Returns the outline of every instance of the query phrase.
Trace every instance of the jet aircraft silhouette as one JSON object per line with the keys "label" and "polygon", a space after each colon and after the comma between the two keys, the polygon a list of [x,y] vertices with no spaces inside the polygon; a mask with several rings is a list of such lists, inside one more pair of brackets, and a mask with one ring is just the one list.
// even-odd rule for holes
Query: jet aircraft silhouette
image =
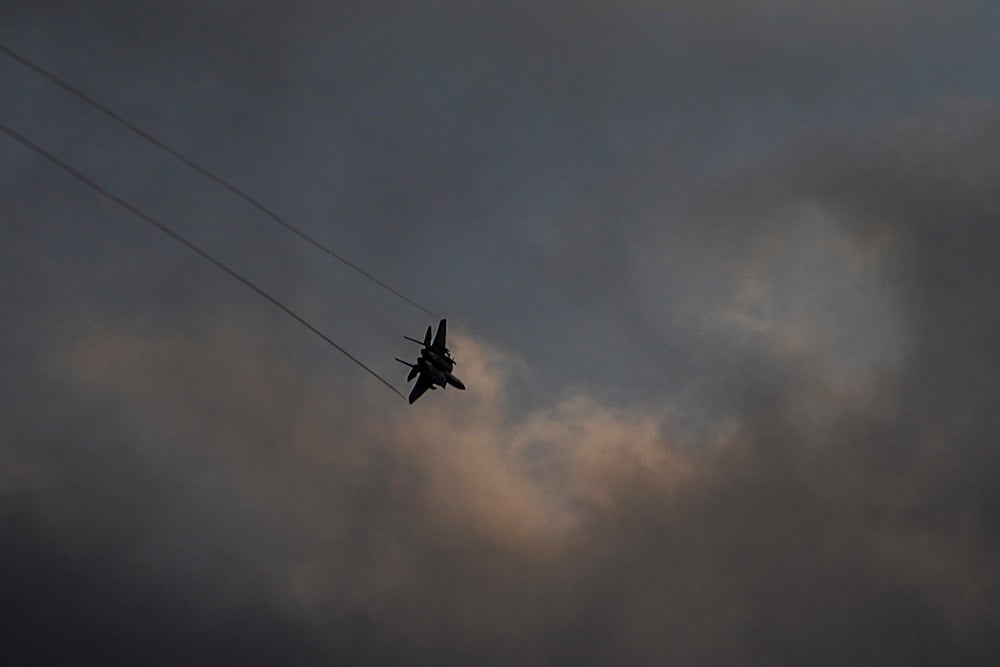
{"label": "jet aircraft silhouette", "polygon": [[407,382],[418,379],[409,395],[408,400],[411,405],[429,389],[433,390],[439,387],[446,388],[449,384],[461,390],[465,389],[465,384],[452,373],[453,369],[457,362],[452,357],[446,345],[446,319],[442,319],[432,340],[432,327],[428,326],[423,342],[405,335],[404,338],[424,346],[414,365],[396,357],[396,360],[412,368],[407,377]]}

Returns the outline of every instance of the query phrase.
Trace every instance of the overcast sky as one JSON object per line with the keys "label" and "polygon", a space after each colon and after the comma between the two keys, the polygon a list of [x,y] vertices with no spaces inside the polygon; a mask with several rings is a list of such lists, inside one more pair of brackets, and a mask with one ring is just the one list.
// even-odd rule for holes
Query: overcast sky
{"label": "overcast sky", "polygon": [[[0,572],[0,662],[12,664],[356,664],[931,665],[1000,663],[1000,262],[1000,4],[970,1],[426,2],[0,1],[0,42],[64,78],[444,318],[466,391],[433,391],[412,406],[239,283],[7,137],[0,137]],[[434,320],[287,233],[253,209],[4,55],[0,57],[0,119],[274,293],[405,393],[405,369],[392,359],[417,353],[407,341]]]}

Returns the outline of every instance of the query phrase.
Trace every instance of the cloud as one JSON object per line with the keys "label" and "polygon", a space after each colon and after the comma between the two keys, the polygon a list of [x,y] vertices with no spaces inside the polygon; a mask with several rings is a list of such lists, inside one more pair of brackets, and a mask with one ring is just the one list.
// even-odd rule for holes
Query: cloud
{"label": "cloud", "polygon": [[[0,275],[3,306],[0,460],[0,595],[19,613],[1,632],[16,662],[114,662],[634,664],[925,664],[997,662],[1000,424],[996,415],[998,117],[991,87],[987,10],[832,3],[806,11],[786,3],[557,3],[470,7],[444,2],[417,10],[301,3],[283,9],[161,5],[152,13],[111,2],[82,11],[65,3],[18,5],[13,31],[52,66],[194,153],[357,259],[447,303],[466,392],[436,391],[409,408],[222,277],[201,269],[24,157],[4,163]],[[53,143],[238,265],[384,371],[411,321],[234,206],[125,142],[6,69],[10,115]]]}
{"label": "cloud", "polygon": [[[577,387],[525,406],[517,398],[538,370],[455,325],[452,334],[467,392],[433,392],[412,408],[352,373],[330,374],[238,308],[161,330],[144,318],[105,319],[31,342],[37,318],[11,329],[30,353],[11,366],[23,381],[2,462],[5,517],[5,560],[16,581],[40,581],[8,589],[26,610],[19,648],[35,650],[50,628],[105,614],[104,626],[132,630],[169,656],[233,654],[232,636],[254,632],[261,660],[298,648],[301,662],[382,657],[418,664],[443,659],[655,663],[670,655],[682,662],[912,662],[941,660],[957,651],[985,661],[994,651],[989,635],[998,610],[991,428],[973,358],[988,359],[990,281],[962,272],[971,265],[991,275],[979,245],[989,238],[989,199],[973,197],[959,209],[942,207],[984,187],[981,167],[929,194],[924,184],[938,177],[936,159],[913,165],[885,199],[855,181],[856,170],[871,172],[865,183],[913,152],[986,168],[993,134],[987,121],[958,136],[924,125],[889,133],[876,149],[843,161],[802,158],[789,177],[779,161],[766,181],[785,186],[721,212],[750,211],[740,245],[713,252],[714,235],[689,237],[705,268],[681,263],[691,334],[715,369],[735,360],[739,371],[642,404],[615,404]],[[103,655],[144,656],[146,650],[118,642],[118,633],[84,622],[80,634],[56,631],[66,656],[93,646]],[[928,211],[956,211],[957,226],[943,232]],[[968,288],[956,293],[933,290],[933,275]],[[219,629],[220,636],[187,643],[200,625]],[[156,623],[164,607],[177,624]],[[886,343],[902,336],[902,352]]]}
{"label": "cloud", "polygon": [[[47,531],[45,552],[58,558],[114,544],[123,568],[142,581],[205,581],[198,606],[182,606],[181,615],[210,614],[228,625],[252,608],[293,631],[319,656],[371,655],[380,645],[390,656],[418,662],[441,656],[504,656],[515,662],[574,660],[655,662],[665,654],[689,662],[806,659],[823,643],[879,626],[878,654],[897,661],[954,642],[975,641],[996,610],[982,592],[996,589],[995,563],[982,526],[971,512],[949,527],[913,515],[941,489],[933,438],[899,463],[872,437],[891,416],[877,399],[850,404],[827,423],[824,438],[786,416],[801,383],[816,383],[808,366],[735,420],[693,433],[676,423],[676,405],[652,410],[609,406],[580,394],[519,414],[508,399],[531,374],[522,363],[457,330],[453,341],[469,391],[430,394],[412,409],[351,378],[320,378],[239,326],[210,327],[197,336],[158,335],[124,322],[82,333],[56,365],[89,415],[70,442],[84,443],[97,422],[112,423],[113,438],[88,449],[89,466],[46,461],[52,481],[42,490],[19,481]],[[855,638],[831,656],[865,655],[874,646]],[[127,579],[104,573],[131,599],[140,594]],[[39,464],[28,449],[18,467],[6,466],[8,481],[25,465]],[[280,649],[290,638],[276,633],[261,642]],[[95,604],[101,594],[90,591],[81,608]],[[881,390],[895,392],[891,377]]]}

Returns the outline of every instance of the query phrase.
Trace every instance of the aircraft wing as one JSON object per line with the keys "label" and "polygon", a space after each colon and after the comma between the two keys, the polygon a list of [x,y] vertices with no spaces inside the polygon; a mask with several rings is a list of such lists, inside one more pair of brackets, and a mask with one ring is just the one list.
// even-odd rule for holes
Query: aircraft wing
{"label": "aircraft wing", "polygon": [[426,392],[432,385],[432,383],[425,373],[421,373],[417,378],[416,383],[410,393],[407,401],[412,404]]}
{"label": "aircraft wing", "polygon": [[437,330],[433,343],[433,347],[441,349],[446,349],[446,319],[442,319],[439,324]]}

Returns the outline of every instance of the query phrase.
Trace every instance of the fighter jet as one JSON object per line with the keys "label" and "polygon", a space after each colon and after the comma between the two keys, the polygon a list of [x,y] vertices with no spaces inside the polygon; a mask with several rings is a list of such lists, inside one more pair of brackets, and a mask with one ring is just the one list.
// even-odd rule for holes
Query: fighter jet
{"label": "fighter jet", "polygon": [[465,390],[465,385],[452,372],[455,362],[445,344],[446,332],[446,320],[442,319],[439,324],[436,334],[432,340],[431,335],[432,329],[429,325],[423,342],[406,336],[404,338],[422,345],[421,355],[414,365],[396,357],[396,360],[410,367],[410,372],[407,377],[407,382],[418,379],[407,399],[411,405],[429,389],[434,390],[438,386],[446,388],[449,384],[459,389]]}
{"label": "fighter jet", "polygon": [[435,366],[447,372],[451,372],[456,363],[452,357],[446,345],[446,319],[442,319],[439,323],[437,331],[432,340],[432,327],[428,325],[423,342],[405,335],[405,339],[422,345],[421,356]]}

